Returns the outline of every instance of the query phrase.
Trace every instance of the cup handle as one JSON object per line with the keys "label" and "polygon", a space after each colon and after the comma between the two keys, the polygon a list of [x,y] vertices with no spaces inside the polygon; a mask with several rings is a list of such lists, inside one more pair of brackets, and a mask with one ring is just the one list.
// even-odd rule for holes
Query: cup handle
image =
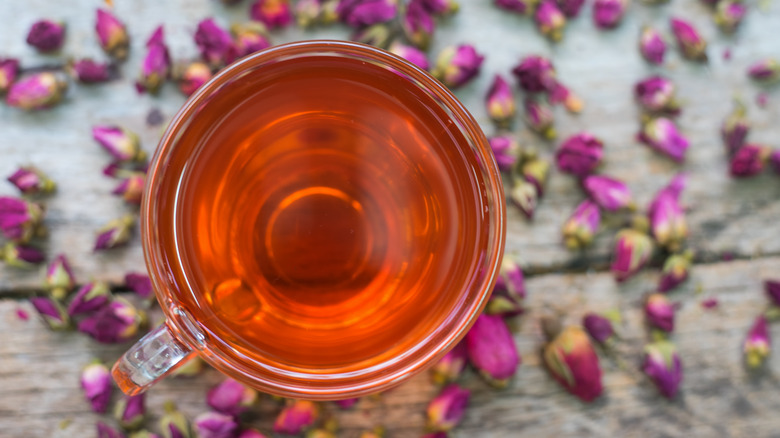
{"label": "cup handle", "polygon": [[195,356],[195,352],[177,339],[167,323],[163,323],[143,337],[118,359],[112,369],[112,375],[119,388],[127,395],[135,395],[143,392],[159,380],[169,374]]}

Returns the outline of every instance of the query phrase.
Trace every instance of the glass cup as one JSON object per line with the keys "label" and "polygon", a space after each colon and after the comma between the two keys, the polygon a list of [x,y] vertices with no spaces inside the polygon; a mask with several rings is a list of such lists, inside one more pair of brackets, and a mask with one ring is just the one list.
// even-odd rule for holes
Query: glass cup
{"label": "glass cup", "polygon": [[[500,176],[486,138],[475,120],[450,91],[426,72],[398,57],[379,49],[361,44],[339,41],[306,41],[277,46],[250,56],[224,69],[192,96],[173,119],[163,136],[150,165],[141,214],[141,232],[146,264],[159,302],[167,321],[143,337],[120,358],[112,369],[113,377],[122,391],[128,394],[140,393],[196,355],[225,374],[253,388],[282,397],[316,400],[346,399],[375,393],[396,385],[435,363],[464,336],[487,302],[501,259],[505,235],[505,214],[504,195]],[[171,217],[180,220],[174,210],[183,197],[178,186],[174,193],[161,182],[166,179],[182,180],[183,169],[171,165],[174,156],[179,157],[194,153],[192,142],[181,141],[188,131],[194,129],[192,121],[209,108],[233,85],[246,85],[247,78],[264,72],[280,62],[309,60],[319,56],[326,56],[372,64],[436,105],[436,110],[449,116],[448,128],[457,131],[462,141],[454,147],[453,157],[470,157],[474,165],[467,176],[475,182],[472,189],[479,192],[478,207],[470,219],[487,230],[480,248],[460,248],[460,256],[470,263],[472,275],[460,282],[454,293],[458,296],[441,322],[416,334],[415,341],[394,352],[391,357],[378,356],[376,360],[363,361],[352,367],[325,367],[287,366],[277,357],[267,359],[251,355],[237,345],[235,340],[219,334],[213,319],[194,317],[193,301],[182,300],[180,293],[198,294],[192,272],[185,272],[182,253],[160,243],[166,238],[183,239],[165,227]],[[201,261],[201,268],[205,269],[207,261]],[[263,333],[271,338],[276,333]],[[443,291],[428,291],[433,295]]]}

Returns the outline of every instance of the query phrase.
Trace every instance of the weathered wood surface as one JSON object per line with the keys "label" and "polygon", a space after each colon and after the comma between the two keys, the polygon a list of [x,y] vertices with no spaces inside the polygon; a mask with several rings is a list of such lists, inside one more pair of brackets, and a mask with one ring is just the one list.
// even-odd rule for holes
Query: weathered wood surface
{"label": "weathered wood surface", "polygon": [[[568,253],[560,244],[559,227],[582,196],[573,179],[554,172],[535,221],[529,224],[515,209],[509,208],[507,250],[535,275],[528,283],[530,312],[517,323],[516,342],[525,360],[510,388],[496,392],[472,375],[463,382],[475,392],[466,418],[453,437],[489,436],[777,436],[778,382],[771,371],[780,369],[780,358],[774,357],[763,374],[751,377],[742,370],[740,344],[752,319],[765,305],[759,280],[777,274],[780,237],[776,218],[780,216],[780,183],[769,174],[750,181],[730,181],[717,130],[736,92],[746,99],[755,128],[750,139],[779,147],[780,94],[751,84],[743,74],[750,62],[780,53],[775,33],[780,27],[780,4],[773,2],[761,10],[752,5],[744,26],[734,37],[724,37],[714,28],[708,9],[696,1],[677,1],[656,8],[634,3],[620,28],[600,34],[592,27],[589,8],[569,25],[564,41],[553,46],[538,35],[531,21],[495,10],[488,0],[461,0],[462,12],[439,25],[431,54],[452,42],[470,42],[487,55],[481,77],[458,93],[489,134],[492,130],[481,101],[494,73],[506,73],[525,54],[540,53],[553,57],[561,79],[583,98],[587,107],[578,117],[556,110],[559,139],[586,128],[606,141],[606,162],[602,172],[627,180],[641,206],[678,171],[690,172],[690,184],[685,193],[692,245],[705,265],[695,267],[692,281],[673,296],[683,303],[675,338],[685,363],[686,378],[679,401],[666,402],[634,371],[645,337],[639,308],[642,294],[652,289],[658,274],[650,271],[619,288],[603,270],[609,258],[612,233],[602,233],[593,249],[582,255]],[[32,163],[48,172],[60,185],[59,193],[45,200],[50,234],[45,243],[48,254],[65,252],[71,259],[80,282],[95,277],[118,284],[126,271],[144,269],[138,239],[127,248],[108,254],[91,253],[95,230],[127,209],[109,193],[115,183],[99,172],[109,159],[89,137],[92,124],[117,123],[139,132],[148,153],[152,151],[161,131],[144,124],[148,111],[158,107],[166,117],[172,116],[184,100],[170,84],[159,97],[138,96],[131,85],[139,66],[143,43],[157,24],[164,23],[175,58],[195,56],[191,35],[198,20],[214,15],[224,24],[245,16],[248,3],[229,9],[209,0],[114,0],[116,13],[126,20],[134,43],[121,80],[93,87],[73,86],[66,103],[48,112],[27,114],[0,105],[0,175],[8,175],[17,165]],[[78,370],[95,356],[112,361],[126,346],[105,347],[76,334],[49,333],[37,320],[18,321],[14,309],[30,307],[17,299],[38,289],[43,270],[24,271],[0,267],[0,359],[0,437],[92,437],[96,415],[90,414],[78,388]],[[629,370],[605,360],[607,396],[591,406],[583,405],[556,386],[541,369],[536,351],[542,340],[535,321],[541,311],[552,308],[568,312],[572,323],[586,310],[604,310],[616,307],[625,311],[621,355]],[[60,62],[65,58],[38,55],[23,43],[29,24],[43,16],[68,21],[68,38],[63,53],[76,57],[102,57],[93,36],[94,10],[102,1],[4,0],[0,2],[0,56],[20,57],[26,67]],[[679,124],[692,140],[687,162],[680,167],[646,149],[634,140],[639,114],[631,95],[634,82],[656,72],[675,79],[684,108]],[[339,414],[346,437],[379,423],[387,425],[391,437],[415,436],[423,430],[425,405],[436,391],[423,375],[377,400],[363,400],[357,409]],[[663,68],[650,68],[640,59],[635,46],[640,25],[653,24],[666,31],[671,14],[691,19],[710,41],[710,63],[705,66],[684,62],[674,50]],[[203,412],[205,389],[220,378],[214,373],[192,380],[168,380],[150,392],[150,405],[159,408],[166,399],[175,399],[188,414]],[[349,35],[339,26],[307,33],[292,29],[275,35],[274,42]],[[551,155],[558,142],[542,143],[517,122],[514,129],[526,144],[536,145],[544,155]],[[267,399],[256,422],[267,431],[277,407]],[[721,309],[705,313],[698,304],[706,296],[718,296]],[[753,104],[759,90],[771,93],[768,107],[760,110]],[[722,252],[730,252],[738,261],[715,264]],[[0,184],[0,194],[14,194],[11,185]],[[728,62],[720,56],[727,47],[733,54]],[[61,420],[72,420],[68,428],[57,429]]]}

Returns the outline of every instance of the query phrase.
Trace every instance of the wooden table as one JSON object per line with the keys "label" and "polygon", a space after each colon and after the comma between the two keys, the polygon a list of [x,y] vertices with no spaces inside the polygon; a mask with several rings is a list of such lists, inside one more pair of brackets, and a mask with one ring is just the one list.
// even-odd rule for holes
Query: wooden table
{"label": "wooden table", "polygon": [[[470,42],[487,55],[480,78],[457,93],[490,135],[492,130],[481,101],[494,73],[507,73],[522,56],[536,52],[553,57],[560,76],[587,104],[581,115],[573,116],[555,110],[560,139],[586,128],[605,141],[606,163],[601,171],[627,181],[641,206],[678,171],[688,171],[691,183],[683,196],[691,229],[690,244],[698,253],[691,280],[671,296],[681,303],[675,340],[686,368],[680,397],[669,403],[636,370],[646,336],[641,313],[641,297],[655,286],[659,270],[649,269],[627,283],[618,286],[607,271],[614,231],[602,232],[593,248],[582,254],[569,253],[560,243],[560,225],[583,196],[572,178],[554,171],[535,221],[529,223],[513,207],[509,210],[507,252],[518,258],[528,273],[529,312],[516,321],[515,339],[524,362],[508,388],[496,392],[471,373],[462,380],[473,393],[469,411],[453,437],[545,436],[566,437],[597,436],[777,436],[780,425],[779,356],[772,357],[763,373],[748,374],[742,366],[741,343],[752,320],[766,306],[761,279],[780,275],[780,233],[778,227],[780,187],[777,177],[768,173],[747,181],[730,180],[718,129],[737,93],[749,104],[753,141],[780,147],[780,93],[751,84],[744,73],[750,63],[768,56],[779,56],[780,3],[774,2],[761,9],[752,4],[744,26],[733,38],[718,33],[705,6],[692,0],[660,6],[632,5],[623,25],[611,32],[596,32],[588,8],[567,27],[565,41],[553,46],[538,35],[531,21],[498,11],[486,0],[461,0],[462,12],[440,24],[431,53],[436,53],[448,43]],[[0,105],[0,175],[9,175],[18,164],[36,164],[59,182],[59,193],[47,200],[47,254],[67,253],[80,283],[95,277],[120,287],[125,271],[145,268],[137,236],[128,248],[98,255],[91,251],[95,230],[128,209],[110,193],[114,183],[100,173],[108,159],[89,137],[92,124],[118,123],[140,133],[147,151],[152,152],[161,130],[145,126],[148,111],[156,107],[169,118],[185,100],[168,84],[160,97],[138,96],[131,85],[138,70],[146,38],[157,25],[164,22],[173,54],[179,59],[196,55],[191,36],[199,19],[214,15],[224,24],[246,16],[247,4],[229,9],[209,0],[115,0],[115,12],[128,23],[132,39],[132,54],[119,81],[93,87],[73,86],[64,104],[47,112],[25,113]],[[103,346],[77,333],[52,333],[34,318],[26,322],[16,317],[16,309],[32,310],[24,298],[39,291],[44,269],[22,271],[0,267],[0,437],[92,437],[97,416],[90,412],[79,388],[79,370],[94,357],[112,362],[127,345]],[[588,406],[564,392],[542,369],[537,351],[542,341],[537,318],[545,309],[566,312],[566,322],[575,323],[586,310],[602,311],[618,307],[624,314],[619,352],[624,367],[603,359],[605,395]],[[97,1],[5,0],[0,3],[0,56],[20,57],[26,67],[61,62],[63,58],[38,55],[23,42],[31,22],[44,16],[68,22],[68,39],[63,53],[77,57],[101,56],[92,32]],[[660,72],[675,80],[684,109],[678,122],[693,142],[685,165],[676,165],[635,142],[639,113],[630,93],[636,80]],[[345,437],[378,424],[386,425],[390,437],[418,436],[423,432],[425,407],[436,391],[425,376],[420,376],[377,399],[363,399],[356,409],[337,413]],[[710,64],[686,63],[673,50],[663,68],[651,68],[638,57],[636,42],[640,25],[651,23],[667,31],[670,14],[691,19],[710,42]],[[205,391],[221,377],[212,371],[193,379],[168,379],[149,392],[149,406],[158,413],[166,400],[175,400],[186,413],[193,416],[206,410]],[[293,28],[273,36],[275,42],[324,37],[346,38],[348,30],[336,26],[305,33]],[[266,397],[254,423],[268,432],[279,405]],[[524,142],[550,157],[556,145],[539,141],[518,122],[515,129]],[[770,104],[761,110],[754,105],[758,91],[768,91]],[[705,311],[699,303],[710,296],[721,302],[717,310]],[[0,184],[0,194],[14,194],[10,184]],[[730,49],[731,60],[721,56]]]}

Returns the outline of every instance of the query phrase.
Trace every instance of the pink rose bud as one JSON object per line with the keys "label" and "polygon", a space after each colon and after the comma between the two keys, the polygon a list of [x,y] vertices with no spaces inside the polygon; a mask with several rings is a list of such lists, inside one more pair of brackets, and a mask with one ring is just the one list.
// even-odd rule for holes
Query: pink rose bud
{"label": "pink rose bud", "polygon": [[45,257],[44,253],[35,247],[8,242],[0,251],[0,258],[9,266],[26,269],[42,263]]}
{"label": "pink rose bud", "polygon": [[711,310],[717,308],[719,304],[719,302],[717,298],[711,297],[712,298],[707,298],[701,301],[701,307],[707,310]]}
{"label": "pink rose bud", "polygon": [[263,50],[271,46],[271,42],[268,38],[267,31],[264,25],[259,22],[251,22],[243,24],[235,24],[230,28],[234,38],[234,43],[237,57],[240,58],[254,53],[258,51]]}
{"label": "pink rose bud", "polygon": [[340,408],[343,409],[349,409],[358,403],[360,399],[358,398],[351,398],[349,399],[336,400],[334,403]]}
{"label": "pink rose bud", "polygon": [[127,244],[131,236],[135,223],[135,217],[132,215],[126,215],[121,218],[113,220],[108,223],[98,231],[94,248],[95,251],[99,251],[111,249]]}
{"label": "pink rose bud", "polygon": [[592,200],[602,208],[612,212],[627,208],[631,208],[633,204],[631,192],[626,184],[619,180],[605,176],[599,175],[589,175],[582,182],[584,190]]}
{"label": "pink rose bud", "polygon": [[585,331],[580,326],[569,326],[552,338],[545,346],[543,350],[543,360],[545,366],[555,380],[569,392],[584,401],[589,402],[593,401],[602,393],[601,372],[598,357]]}
{"label": "pink rose bud", "polygon": [[22,166],[6,179],[19,189],[22,194],[28,195],[32,195],[48,193],[52,193],[56,188],[56,184],[41,171],[33,166]]}
{"label": "pink rose bud", "polygon": [[767,325],[767,320],[763,315],[759,315],[756,319],[748,334],[743,346],[743,350],[746,364],[749,368],[754,369],[758,368],[763,364],[770,353],[770,334]]}
{"label": "pink rose bud", "polygon": [[261,22],[270,29],[283,28],[288,26],[292,21],[292,14],[289,0],[257,0],[250,6],[250,19]]}
{"label": "pink rose bud", "polygon": [[749,77],[757,81],[765,83],[771,83],[780,80],[780,62],[772,58],[768,58],[760,61],[752,65],[748,70]]}
{"label": "pink rose bud", "polygon": [[622,282],[628,279],[634,275],[646,265],[652,255],[653,249],[652,239],[645,233],[635,229],[626,228],[621,230],[617,233],[613,257],[613,261],[610,268],[615,278],[618,282]]}
{"label": "pink rose bud", "polygon": [[628,0],[595,0],[593,7],[593,20],[595,25],[601,29],[613,29],[620,23],[625,13],[629,3]]}
{"label": "pink rose bud", "polygon": [[560,9],[566,17],[571,18],[576,18],[579,14],[581,9],[585,2],[584,0],[557,0]]}
{"label": "pink rose bud", "polygon": [[459,378],[466,366],[468,359],[466,346],[464,342],[460,342],[452,349],[445,354],[431,369],[433,382],[438,385],[443,385],[455,381]]}
{"label": "pink rose bud", "polygon": [[142,273],[130,272],[125,275],[125,285],[140,297],[145,299],[153,296],[153,287],[150,279],[147,275]]}
{"label": "pink rose bud", "polygon": [[99,342],[109,344],[126,342],[136,336],[140,327],[145,321],[146,317],[143,311],[136,308],[128,301],[120,297],[116,297],[109,304],[104,306],[78,323],[78,330],[90,336]]}
{"label": "pink rose bud", "polygon": [[509,256],[505,255],[503,260],[489,301],[485,309],[485,313],[493,315],[501,315],[507,317],[516,316],[522,314],[525,310],[524,305],[524,301],[527,295],[524,280],[524,275],[520,266]]}
{"label": "pink rose bud", "polygon": [[43,286],[55,299],[62,300],[72,291],[75,286],[75,278],[65,254],[59,254],[48,266]]}
{"label": "pink rose bud", "polygon": [[603,345],[607,344],[614,335],[614,329],[611,321],[606,317],[593,313],[587,313],[583,318],[582,324],[585,330],[598,344]]}
{"label": "pink rose bud", "polygon": [[575,113],[579,113],[582,109],[584,104],[580,98],[560,82],[556,81],[552,89],[548,94],[548,99],[551,104],[555,105],[563,103],[568,112]]}
{"label": "pink rose bud", "polygon": [[677,186],[677,184],[684,186],[685,177],[681,174],[666,187],[662,189],[658,192],[648,208],[648,218],[652,234],[658,244],[672,251],[678,250],[688,235],[688,228],[683,209],[679,203],[679,199],[681,187]]}
{"label": "pink rose bud", "polygon": [[661,278],[658,287],[658,292],[667,292],[674,289],[688,278],[689,273],[693,256],[691,250],[681,254],[673,254],[667,258],[663,265]]}
{"label": "pink rose bud", "polygon": [[129,39],[125,25],[112,14],[108,11],[103,9],[97,9],[96,14],[96,32],[99,43],[104,52],[110,56],[119,60],[123,60],[127,57],[129,45]]}
{"label": "pink rose bud", "polygon": [[738,1],[732,0],[722,0],[717,3],[714,17],[714,21],[723,32],[728,33],[734,33],[747,12],[747,6]]}
{"label": "pink rose bud", "polygon": [[318,417],[319,411],[317,406],[314,402],[302,400],[293,400],[278,415],[274,423],[273,430],[278,433],[293,434],[298,434],[312,426]]}
{"label": "pink rose bud", "polygon": [[535,186],[539,197],[543,196],[544,190],[549,174],[550,166],[549,162],[539,157],[534,153],[528,154],[520,167],[519,172],[524,179]]}
{"label": "pink rose bud", "polygon": [[698,31],[689,22],[676,18],[670,18],[671,28],[679,49],[684,57],[690,60],[699,61],[706,61],[707,57],[706,50],[707,44]]}
{"label": "pink rose bud", "polygon": [[92,133],[93,139],[116,159],[121,162],[136,161],[143,161],[146,157],[146,153],[141,149],[140,140],[136,134],[128,130],[118,126],[106,125],[99,125],[92,128]]}
{"label": "pink rose bud", "polygon": [[566,139],[561,145],[556,153],[556,162],[557,166],[560,171],[574,175],[580,178],[584,178],[594,172],[601,163],[603,155],[603,142],[588,132],[581,132]]}
{"label": "pink rose bud", "polygon": [[642,108],[651,112],[664,112],[675,115],[679,114],[680,110],[680,106],[675,97],[675,87],[673,82],[669,79],[658,76],[653,76],[649,78],[641,81],[636,84],[634,89],[636,98]]}
{"label": "pink rose bud", "polygon": [[122,197],[128,204],[135,205],[140,205],[141,203],[142,197],[146,179],[146,175],[143,173],[137,173],[137,174],[125,177],[112,192],[112,194]]}
{"label": "pink rose bud", "polygon": [[6,97],[6,103],[10,106],[20,108],[27,111],[34,110],[47,109],[53,107],[61,101],[69,85],[60,74],[51,72],[41,72],[27,77],[15,82],[11,85]]}
{"label": "pink rose bud", "polygon": [[[350,40],[373,46],[382,48],[386,48],[391,40],[394,36],[394,32],[387,23],[383,23],[356,30],[351,36]],[[415,43],[414,44],[419,47],[419,44]]]}
{"label": "pink rose bud", "polygon": [[336,13],[340,21],[354,28],[362,28],[376,24],[388,22],[396,16],[397,10],[397,4],[395,0],[341,0],[336,9]]}
{"label": "pink rose bud", "polygon": [[105,413],[109,404],[112,388],[112,381],[110,373],[107,367],[98,361],[89,365],[82,370],[80,382],[87,400],[90,403],[92,411],[99,413]]}
{"label": "pink rose bud", "polygon": [[412,0],[421,3],[425,10],[434,15],[440,15],[438,16],[448,15],[456,13],[459,9],[459,5],[457,1],[453,0]]}
{"label": "pink rose bud", "polygon": [[734,110],[731,113],[724,121],[721,127],[721,136],[728,156],[731,157],[745,144],[750,127],[750,125],[746,117],[746,107],[740,102],[736,102]]}
{"label": "pink rose bud", "polygon": [[601,221],[601,214],[599,206],[594,201],[586,200],[579,204],[572,214],[564,224],[562,230],[563,240],[566,246],[571,250],[580,250],[592,244],[595,235],[598,233]]}
{"label": "pink rose bud", "polygon": [[770,301],[773,306],[780,307],[780,280],[765,280],[764,285],[765,292]]}
{"label": "pink rose bud", "polygon": [[523,15],[530,15],[536,7],[537,0],[494,0],[495,5],[501,9],[511,12],[517,13]]}
{"label": "pink rose bud", "polygon": [[554,116],[551,107],[538,99],[527,97],[524,101],[523,110],[524,108],[524,117],[526,124],[532,131],[537,133],[546,139],[553,139],[557,136],[554,124]]}
{"label": "pink rose bud", "polygon": [[298,27],[307,28],[317,24],[330,24],[338,18],[335,12],[335,8],[338,2],[326,0],[299,0],[295,5],[294,13]]}
{"label": "pink rose bud", "polygon": [[7,92],[16,79],[19,71],[19,64],[18,60],[9,58],[0,58],[0,94]]}
{"label": "pink rose bud", "polygon": [[419,1],[412,1],[406,7],[401,16],[401,26],[406,37],[412,44],[423,50],[427,49],[429,45],[435,29],[435,24],[431,15]]}
{"label": "pink rose bud", "polygon": [[112,76],[111,70],[109,64],[105,63],[99,63],[95,62],[90,59],[86,59],[75,62],[70,68],[73,76],[81,83],[90,84],[105,82],[110,80]]}
{"label": "pink rose bud", "polygon": [[485,57],[478,53],[473,46],[465,44],[456,46],[451,46],[447,47],[440,52],[435,66],[432,72],[433,76],[440,80],[446,87],[454,89],[462,86],[469,82],[479,74],[481,66]]}
{"label": "pink rose bud", "polygon": [[26,243],[34,236],[42,221],[44,213],[42,205],[17,198],[0,196],[0,232],[9,240],[19,243]]}
{"label": "pink rose bud", "polygon": [[754,144],[746,144],[739,148],[731,158],[729,171],[731,176],[735,178],[744,178],[754,176],[762,172],[766,163],[770,157],[771,153],[771,149],[765,146]]}
{"label": "pink rose bud", "polygon": [[244,429],[238,434],[237,438],[267,438],[267,436],[255,429]]}
{"label": "pink rose bud", "polygon": [[46,324],[53,330],[64,330],[70,328],[70,321],[66,312],[62,305],[59,302],[47,297],[36,297],[30,299],[30,302],[43,319]]}
{"label": "pink rose bud", "polygon": [[662,340],[648,344],[645,348],[644,356],[642,366],[642,370],[653,382],[663,396],[669,399],[675,398],[682,380],[682,364],[675,347],[670,341]]}
{"label": "pink rose bud", "polygon": [[258,397],[257,391],[251,388],[246,387],[242,384],[232,379],[228,378],[213,388],[208,392],[206,401],[209,406],[216,411],[227,415],[237,416],[248,409],[251,405],[255,403]]}
{"label": "pink rose bud", "polygon": [[501,135],[488,138],[489,143],[499,169],[503,171],[511,171],[515,166],[517,164],[520,146],[515,137],[510,135]]}
{"label": "pink rose bud", "polygon": [[644,309],[646,320],[649,326],[656,328],[668,333],[672,332],[674,329],[675,306],[663,293],[654,293],[647,298],[645,304]]}
{"label": "pink rose bud", "polygon": [[525,91],[531,93],[548,92],[554,89],[557,83],[556,74],[553,64],[549,59],[541,56],[532,55],[524,58],[512,71],[518,80],[520,88]]}
{"label": "pink rose bud", "polygon": [[56,22],[44,19],[36,22],[32,25],[27,37],[26,42],[41,52],[52,52],[60,49],[64,43],[65,35],[65,25],[60,22]]}
{"label": "pink rose bud", "polygon": [[650,27],[644,26],[640,35],[639,44],[640,53],[647,62],[657,65],[663,64],[665,52],[666,52],[666,44],[661,34],[656,30]]}
{"label": "pink rose bud", "polygon": [[429,429],[440,431],[449,431],[459,424],[465,414],[468,404],[470,396],[470,391],[455,384],[450,384],[441,391],[429,404],[427,408],[428,426]]}
{"label": "pink rose bud", "polygon": [[690,144],[688,139],[680,133],[674,122],[670,119],[665,117],[660,117],[649,120],[645,123],[642,130],[637,137],[643,143],[659,152],[668,156],[679,163],[684,161],[686,152]]}
{"label": "pink rose bud", "polygon": [[73,316],[81,314],[90,313],[97,311],[107,304],[111,298],[111,293],[109,287],[105,282],[95,281],[83,285],[76,293],[70,302],[67,309],[69,315]]}
{"label": "pink rose bud", "polygon": [[465,340],[469,361],[484,379],[490,384],[496,387],[505,387],[513,376],[521,362],[513,337],[502,316],[482,314],[478,318],[467,334]]}
{"label": "pink rose bud", "polygon": [[513,204],[518,207],[521,211],[528,219],[532,219],[539,199],[541,195],[538,190],[536,185],[528,181],[521,177],[514,177],[509,196]]}
{"label": "pink rose bud", "polygon": [[238,430],[238,424],[232,416],[216,412],[207,412],[197,416],[194,421],[197,438],[234,438]]}
{"label": "pink rose bud", "polygon": [[499,126],[509,126],[516,113],[515,98],[511,88],[504,78],[500,75],[496,74],[485,99],[488,116]]}
{"label": "pink rose bud", "polygon": [[562,39],[564,30],[566,25],[566,18],[559,8],[555,0],[542,0],[534,14],[534,18],[538,31],[543,35],[552,41],[557,42]]}
{"label": "pink rose bud", "polygon": [[403,44],[394,41],[389,47],[388,51],[398,56],[415,65],[421,69],[426,71],[430,68],[430,64],[425,53],[413,46]]}
{"label": "pink rose bud", "polygon": [[142,92],[147,92],[151,94],[157,94],[160,88],[170,74],[171,61],[168,49],[165,43],[163,26],[159,26],[146,43],[147,51],[143,61],[140,76],[136,83],[136,88],[140,94]]}
{"label": "pink rose bud", "polygon": [[214,68],[219,68],[228,64],[237,58],[237,50],[233,43],[233,39],[230,33],[217,24],[212,18],[202,20],[199,24],[194,36],[194,40],[200,52],[202,60]]}
{"label": "pink rose bud", "polygon": [[184,414],[177,410],[175,405],[171,402],[167,402],[164,406],[165,413],[160,419],[159,424],[159,428],[162,434],[163,438],[195,438],[190,422]]}
{"label": "pink rose bud", "polygon": [[194,92],[211,79],[213,75],[212,70],[205,62],[195,61],[184,66],[181,72],[176,72],[175,77],[177,78],[179,90],[186,96],[191,96]]}
{"label": "pink rose bud", "polygon": [[125,438],[124,434],[102,422],[101,420],[96,423],[97,433],[97,438]]}

